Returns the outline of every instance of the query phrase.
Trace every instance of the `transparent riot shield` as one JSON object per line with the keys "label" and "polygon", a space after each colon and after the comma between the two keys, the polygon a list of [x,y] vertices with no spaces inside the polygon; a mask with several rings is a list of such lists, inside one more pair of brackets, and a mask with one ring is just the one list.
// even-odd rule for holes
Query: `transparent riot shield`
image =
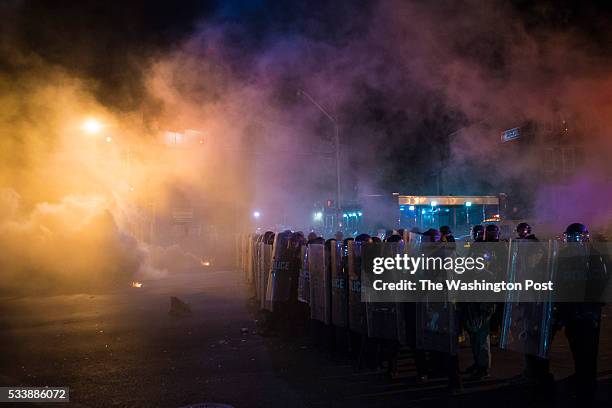
{"label": "transparent riot shield", "polygon": [[270,302],[271,310],[274,312],[275,304],[279,302],[287,302],[290,298],[293,275],[292,267],[295,263],[296,254],[294,249],[289,246],[289,234],[280,233],[275,235],[272,251],[272,261],[266,291],[266,301]]}
{"label": "transparent riot shield", "polygon": [[344,268],[342,242],[332,241],[330,250],[331,280],[331,302],[332,314],[331,318],[333,326],[344,328],[348,327],[348,268]]}
{"label": "transparent riot shield", "polygon": [[[417,307],[418,303],[413,302],[403,303],[404,313],[404,321],[402,322],[405,327],[405,335],[404,333],[405,342],[402,342],[412,347],[416,347],[417,339],[417,332],[420,330],[417,326]],[[408,237],[403,249],[404,253],[411,257],[417,257],[421,255],[421,244],[422,236],[419,234],[411,232],[404,232]]]}
{"label": "transparent riot shield", "polygon": [[326,256],[324,244],[308,244],[308,266],[310,277],[310,309],[311,319],[320,321],[326,324],[331,324],[331,318],[330,277],[326,265]]}
{"label": "transparent riot shield", "polygon": [[[552,292],[537,294],[525,294],[521,291],[512,291],[508,294],[504,307],[503,321],[501,327],[500,348],[507,349],[521,353],[547,358],[550,347],[553,305]],[[528,279],[543,281],[553,279],[557,266],[559,249],[557,241],[542,242],[522,240],[512,240],[509,245],[506,282],[524,282]]]}
{"label": "transparent riot shield", "polygon": [[302,252],[301,256],[302,262],[302,267],[300,271],[299,281],[298,286],[298,301],[305,303],[310,303],[310,279],[308,263],[309,248],[308,244],[302,247]]}
{"label": "transparent riot shield", "polygon": [[256,256],[256,266],[254,276],[254,280],[255,298],[257,302],[261,302],[263,291],[261,285],[261,276],[263,272],[263,243],[260,239],[256,244],[255,254]]}
{"label": "transparent riot shield", "polygon": [[[438,351],[453,354],[457,353],[458,347],[459,322],[455,304],[446,296],[447,301],[440,301],[440,293],[432,294],[425,290],[415,306],[415,321],[416,325],[415,340],[416,347],[423,350]],[[418,254],[429,260],[443,258],[453,255],[443,243],[420,243]],[[419,278],[437,283],[442,282],[449,278],[448,274],[452,273],[437,266],[435,261],[431,261],[432,267],[416,272]]]}
{"label": "transparent riot shield", "polygon": [[[403,303],[398,302],[375,302],[370,299],[368,295],[371,291],[364,291],[366,304],[366,316],[368,337],[399,341],[401,343],[406,343],[406,329],[404,312],[405,310]],[[394,257],[398,254],[404,254],[404,242],[395,242],[393,243],[376,243],[364,244],[362,248],[362,257],[363,271],[362,282],[366,282],[369,284],[374,277],[371,274],[371,266],[375,257]]]}
{"label": "transparent riot shield", "polygon": [[612,302],[612,245],[606,241],[601,242],[589,242],[589,283],[585,288],[585,299],[590,302],[607,303]]}
{"label": "transparent riot shield", "polygon": [[245,271],[245,279],[248,285],[251,285],[253,281],[254,257],[254,236],[249,236],[247,243],[247,249],[246,247],[247,252],[246,257],[247,259]]}
{"label": "transparent riot shield", "polygon": [[261,289],[260,308],[267,310],[271,310],[271,302],[268,300],[266,300],[266,291],[268,284],[268,279],[270,275],[271,271],[272,261],[272,255],[273,245],[267,244],[263,244],[262,251],[262,267],[260,277],[260,283],[259,285]]}
{"label": "transparent riot shield", "polygon": [[348,309],[349,327],[351,331],[363,334],[367,334],[367,330],[366,309],[365,304],[361,299],[362,292],[361,279],[361,258],[362,242],[350,241],[349,240],[347,250],[348,280],[349,284],[348,299]]}
{"label": "transparent riot shield", "polygon": [[[612,264],[610,254],[610,244],[606,242],[596,242],[587,241],[583,242],[558,242],[558,256],[557,269],[555,273],[555,285],[554,298],[555,302],[574,303],[588,303],[603,304],[611,301],[610,276],[612,272]],[[577,313],[583,314],[585,310],[594,306],[573,306]]]}

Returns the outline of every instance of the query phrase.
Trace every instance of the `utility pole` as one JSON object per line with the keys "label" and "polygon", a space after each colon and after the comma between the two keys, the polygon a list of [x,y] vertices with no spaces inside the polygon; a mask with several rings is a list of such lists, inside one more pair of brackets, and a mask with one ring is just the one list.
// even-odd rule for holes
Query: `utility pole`
{"label": "utility pole", "polygon": [[341,194],[340,155],[340,131],[339,124],[336,118],[330,113],[308,93],[302,89],[298,89],[298,96],[303,96],[307,99],[325,115],[334,125],[335,147],[336,175],[336,198],[337,220],[337,225],[340,226],[340,221],[342,220],[340,198]]}

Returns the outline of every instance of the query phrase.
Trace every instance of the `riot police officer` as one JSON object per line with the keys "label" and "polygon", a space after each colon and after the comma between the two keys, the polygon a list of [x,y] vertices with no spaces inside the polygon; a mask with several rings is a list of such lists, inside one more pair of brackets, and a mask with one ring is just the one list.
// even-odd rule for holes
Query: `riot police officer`
{"label": "riot police officer", "polygon": [[[471,366],[467,368],[466,372],[470,374],[470,380],[481,380],[488,377],[491,361],[491,349],[490,342],[491,320],[496,309],[496,304],[487,302],[468,302],[460,304],[462,324],[470,339],[470,345],[474,362]],[[472,228],[472,235],[474,242],[470,249],[470,257],[474,258],[483,256],[491,263],[491,259],[493,255],[491,246],[484,247],[483,241],[492,242],[499,242],[499,229],[496,225],[492,224],[485,228],[481,225],[477,225]]]}
{"label": "riot police officer", "polygon": [[384,242],[392,243],[397,242],[401,242],[402,240],[402,236],[395,234],[393,235],[391,235],[385,238]]}
{"label": "riot police officer", "polygon": [[[448,338],[444,340],[448,346],[448,350],[444,352],[430,350],[430,356],[429,363],[437,364],[442,364],[445,368],[446,374],[448,378],[448,390],[453,393],[458,393],[462,391],[463,387],[460,375],[458,354],[457,350],[458,346],[458,337],[457,335],[459,323],[454,304],[450,303],[431,302],[426,306],[423,304],[417,304],[418,315],[422,313],[424,307],[440,311],[446,310],[448,321]],[[439,230],[435,229],[429,229],[423,233],[423,241],[433,244],[438,242],[438,245],[430,245],[427,256],[432,258],[437,257],[445,258],[452,255],[448,248],[441,244],[441,235]],[[427,379],[426,371],[423,373],[423,365],[426,361],[426,357],[422,349],[415,353],[415,362],[417,366],[417,381],[422,381]]]}
{"label": "riot police officer", "polygon": [[441,238],[441,242],[455,242],[455,239],[449,226],[443,226],[441,227],[440,228]]}
{"label": "riot police officer", "polygon": [[[353,247],[353,266],[354,270],[352,274],[349,271],[349,320],[350,334],[349,332],[351,350],[353,351],[357,366],[359,369],[365,361],[371,366],[375,363],[371,357],[367,335],[367,329],[366,310],[365,303],[361,302],[361,295],[362,291],[361,284],[361,251],[360,246],[358,247]],[[371,237],[367,234],[359,234],[354,238],[355,243],[359,245],[371,242]],[[359,248],[358,252],[354,249]]]}
{"label": "riot police officer", "polygon": [[[553,333],[563,326],[574,360],[575,373],[572,378],[576,393],[580,397],[592,397],[596,388],[597,361],[601,318],[602,303],[595,299],[586,298],[584,302],[564,302],[555,304],[553,318]],[[567,276],[577,272],[584,271],[588,277],[596,276],[607,278],[608,270],[607,261],[590,243],[589,231],[585,225],[580,223],[573,223],[567,227],[563,239],[573,247],[563,248],[572,255],[564,257],[560,252],[560,257],[565,258],[563,262],[559,262],[558,276]],[[587,292],[590,286],[600,286],[601,281],[587,281]]]}
{"label": "riot police officer", "polygon": [[537,237],[532,233],[532,229],[531,227],[528,223],[522,222],[517,225],[516,229],[517,235],[517,239],[528,240],[538,241]]}
{"label": "riot police officer", "polygon": [[499,227],[495,224],[490,224],[485,227],[484,241],[487,242],[499,242],[500,238],[500,231]]}
{"label": "riot police officer", "polygon": [[313,231],[311,231],[307,236],[307,243],[309,244],[313,242],[314,240],[318,238],[317,234]]}
{"label": "riot police officer", "polygon": [[[593,299],[586,299],[582,302],[556,302],[553,308],[551,344],[556,333],[563,328],[570,347],[574,362],[575,372],[571,379],[577,396],[588,399],[592,397],[596,389],[597,360],[601,317],[601,311],[603,304]],[[580,223],[572,223],[565,229],[564,240],[568,244],[559,251],[559,258],[564,261],[560,263],[557,271],[558,279],[555,285],[556,296],[563,292],[563,285],[570,288],[570,292],[581,285],[576,282],[562,280],[568,276],[607,276],[609,260],[597,252],[590,244],[590,239],[587,227]],[[526,360],[527,365],[523,377],[517,380],[530,384],[547,385],[552,386],[554,380],[549,370],[549,359],[531,357]],[[587,281],[587,286],[594,283]],[[601,286],[601,281],[596,284]]]}
{"label": "riot police officer", "polygon": [[[539,385],[545,390],[551,389],[554,385],[554,379],[549,372],[549,363],[548,359],[536,355],[525,353],[525,369],[521,376],[517,377],[513,382],[517,383],[532,384]],[[536,236],[532,233],[532,227],[527,223],[521,221],[516,228],[517,236],[515,240],[520,241],[539,241]],[[520,307],[524,309],[527,315],[542,313],[537,311],[540,306],[533,303],[520,303]]]}
{"label": "riot police officer", "polygon": [[481,225],[474,225],[472,229],[472,238],[474,242],[483,242],[484,240],[484,234],[485,230],[483,226]]}

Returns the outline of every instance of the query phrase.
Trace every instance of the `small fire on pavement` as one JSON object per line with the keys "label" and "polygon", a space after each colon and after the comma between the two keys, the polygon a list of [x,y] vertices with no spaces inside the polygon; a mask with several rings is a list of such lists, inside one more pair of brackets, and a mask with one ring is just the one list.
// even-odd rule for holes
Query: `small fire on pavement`
{"label": "small fire on pavement", "polygon": [[140,288],[144,285],[143,284],[142,282],[134,281],[133,281],[131,285],[134,288]]}

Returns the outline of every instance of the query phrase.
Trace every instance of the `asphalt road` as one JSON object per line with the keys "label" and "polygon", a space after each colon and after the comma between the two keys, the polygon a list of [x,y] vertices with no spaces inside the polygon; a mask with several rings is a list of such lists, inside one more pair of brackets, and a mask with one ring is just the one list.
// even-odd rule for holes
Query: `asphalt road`
{"label": "asphalt road", "polygon": [[[540,390],[508,387],[507,379],[519,373],[522,367],[522,356],[494,349],[492,377],[486,381],[465,384],[465,392],[458,396],[448,395],[444,379],[434,379],[424,385],[414,384],[413,367],[405,367],[405,377],[391,379],[381,370],[356,370],[347,358],[316,349],[307,336],[294,339],[262,337],[257,331],[255,310],[249,306],[247,291],[238,272],[204,270],[193,273],[179,274],[155,281],[145,281],[142,288],[131,288],[108,294],[86,294],[32,298],[0,299],[0,386],[69,386],[71,391],[71,406],[92,407],[179,407],[208,402],[224,403],[237,407],[379,407],[487,406],[573,406],[576,402],[569,397],[564,378],[573,372],[571,356],[563,335],[556,338],[552,358],[552,369],[558,382],[556,397],[545,399]],[[600,355],[600,385],[596,406],[610,406],[612,383],[612,330],[607,319],[603,327]],[[189,317],[169,316],[170,296],[176,296],[188,303],[193,312]],[[469,350],[463,349],[460,354],[463,366],[469,365]],[[68,406],[64,404],[41,404],[40,406]]]}

